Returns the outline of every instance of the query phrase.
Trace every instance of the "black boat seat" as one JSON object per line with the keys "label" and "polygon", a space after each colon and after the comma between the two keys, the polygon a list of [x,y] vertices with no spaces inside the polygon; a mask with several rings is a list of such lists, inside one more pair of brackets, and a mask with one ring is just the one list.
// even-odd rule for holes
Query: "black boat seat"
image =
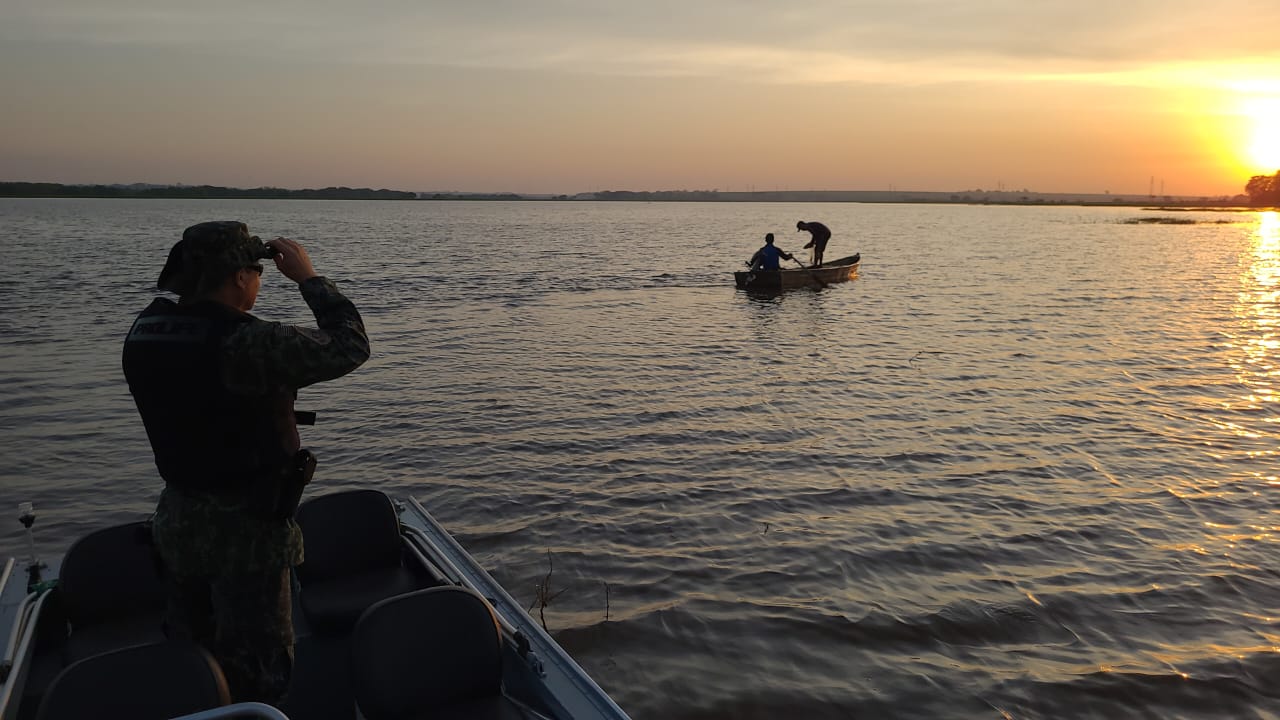
{"label": "black boat seat", "polygon": [[65,554],[59,574],[57,593],[70,627],[64,660],[69,664],[88,657],[129,646],[164,641],[162,623],[167,600],[166,586],[159,572],[158,562],[144,522],[136,521],[95,531],[78,539]]}
{"label": "black boat seat", "polygon": [[341,633],[350,630],[365,609],[382,599],[416,590],[424,585],[403,563],[403,547],[398,516],[393,503],[386,494],[376,490],[359,489],[332,493],[309,499],[299,506],[295,517],[304,535],[305,559],[296,569],[300,587],[299,604],[308,623],[319,632]]}
{"label": "black boat seat", "polygon": [[80,720],[86,718],[128,718],[132,720],[162,720],[230,704],[230,695],[225,678],[218,664],[206,650],[192,643],[165,642],[134,646],[84,659],[67,667],[53,680],[37,711],[36,720]]}
{"label": "black boat seat", "polygon": [[502,658],[501,632],[490,605],[475,591],[453,585],[431,588],[383,600],[366,610],[356,625],[352,640],[352,684],[357,706],[366,720],[406,720],[439,719],[514,720],[529,717],[521,707],[501,694]]}

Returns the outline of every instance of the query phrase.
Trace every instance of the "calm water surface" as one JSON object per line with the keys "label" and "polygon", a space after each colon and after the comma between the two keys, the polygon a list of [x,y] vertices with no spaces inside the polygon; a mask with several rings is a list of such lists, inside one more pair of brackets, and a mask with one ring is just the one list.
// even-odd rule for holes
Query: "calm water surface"
{"label": "calm water surface", "polygon": [[[1128,222],[1171,215],[1137,209],[872,205],[0,200],[0,509],[0,552],[24,552],[16,504],[36,502],[38,551],[54,556],[86,530],[149,512],[161,487],[119,368],[120,344],[134,313],[146,305],[168,249],[187,224],[238,217],[263,236],[288,235],[306,242],[320,271],[338,281],[364,312],[375,356],[354,375],[302,391],[298,405],[321,415],[303,439],[323,461],[314,490],[370,486],[420,498],[518,599],[528,603],[550,569],[557,596],[544,613],[551,632],[636,720],[667,718],[1280,718],[1280,576],[1276,575],[1280,322],[1280,220],[1272,213],[1176,213],[1181,224]],[[772,230],[786,250],[808,238],[791,231],[798,219],[826,221],[835,231],[828,256],[863,252],[861,276],[848,283],[765,298],[735,291],[730,275]],[[287,280],[269,271],[256,313],[267,318],[308,323],[309,312]]]}

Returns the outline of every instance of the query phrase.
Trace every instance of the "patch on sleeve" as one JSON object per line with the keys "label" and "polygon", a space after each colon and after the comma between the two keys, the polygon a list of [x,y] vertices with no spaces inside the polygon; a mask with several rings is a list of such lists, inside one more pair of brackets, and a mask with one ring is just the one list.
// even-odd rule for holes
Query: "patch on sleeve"
{"label": "patch on sleeve", "polygon": [[329,335],[317,329],[302,327],[296,327],[295,330],[302,336],[310,340],[319,345],[328,345],[331,339]]}

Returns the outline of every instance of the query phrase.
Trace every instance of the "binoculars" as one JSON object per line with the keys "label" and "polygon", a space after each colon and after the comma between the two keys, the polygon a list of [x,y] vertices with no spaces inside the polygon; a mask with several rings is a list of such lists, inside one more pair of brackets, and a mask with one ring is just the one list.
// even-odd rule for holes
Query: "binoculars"
{"label": "binoculars", "polygon": [[281,253],[268,243],[261,243],[260,248],[258,248],[255,259],[273,259]]}

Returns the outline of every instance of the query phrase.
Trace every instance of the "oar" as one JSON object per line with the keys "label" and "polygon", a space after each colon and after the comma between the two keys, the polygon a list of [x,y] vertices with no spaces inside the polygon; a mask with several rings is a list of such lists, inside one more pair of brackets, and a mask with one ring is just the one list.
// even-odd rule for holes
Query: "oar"
{"label": "oar", "polygon": [[802,268],[808,271],[812,280],[821,287],[825,287],[829,284],[825,282],[814,272],[812,267],[805,265],[793,256],[790,259]]}

